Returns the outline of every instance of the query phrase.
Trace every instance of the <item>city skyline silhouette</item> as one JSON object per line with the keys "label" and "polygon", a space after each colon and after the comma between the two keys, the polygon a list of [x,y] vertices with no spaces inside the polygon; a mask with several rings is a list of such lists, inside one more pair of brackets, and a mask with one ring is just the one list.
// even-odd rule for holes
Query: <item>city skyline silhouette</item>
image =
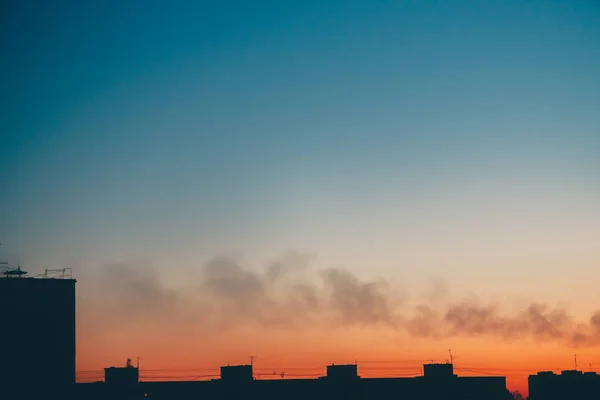
{"label": "city skyline silhouette", "polygon": [[[302,352],[309,353],[295,362],[293,356],[281,357],[274,356],[279,350],[266,347],[264,352],[248,356],[240,355],[245,351],[249,354],[258,347],[252,344],[239,344],[235,351],[224,352],[225,356],[221,354],[211,354],[222,365],[253,364],[252,377],[257,380],[314,379],[326,377],[324,365],[357,365],[358,375],[364,379],[390,378],[397,379],[423,376],[423,365],[452,364],[455,373],[460,377],[506,377],[506,389],[514,392],[518,392],[526,396],[529,392],[528,381],[531,375],[547,371],[553,371],[559,375],[565,371],[579,370],[585,373],[597,373],[597,364],[592,362],[585,356],[594,350],[595,341],[563,341],[573,336],[569,331],[560,335],[548,335],[557,331],[562,326],[548,326],[552,320],[551,316],[557,314],[556,310],[535,309],[544,312],[531,314],[531,306],[529,306],[529,318],[538,323],[532,325],[523,319],[523,313],[510,317],[493,314],[491,327],[502,325],[501,331],[483,330],[475,334],[469,331],[454,332],[447,337],[440,337],[435,339],[441,347],[442,343],[462,341],[465,350],[469,351],[469,343],[483,336],[487,343],[491,341],[499,345],[525,341],[529,338],[535,341],[555,343],[563,346],[563,353],[578,351],[580,355],[572,354],[570,362],[562,360],[554,364],[540,364],[536,367],[525,367],[513,364],[500,366],[497,359],[480,355],[465,359],[461,348],[457,354],[448,348],[445,357],[436,356],[409,359],[401,356],[392,357],[379,353],[379,358],[375,357],[373,350],[377,349],[377,337],[371,337],[373,347],[365,346],[359,352],[351,347],[342,352],[330,353],[328,359],[321,357],[310,360],[313,350],[306,350],[301,343],[301,337],[306,330],[300,326],[310,321],[302,319],[299,325],[277,319],[260,322],[259,314],[247,315],[248,320],[243,320],[238,324],[226,326],[215,320],[209,320],[210,314],[192,316],[187,313],[187,317],[201,318],[202,325],[215,324],[210,329],[217,330],[224,336],[239,329],[245,329],[254,322],[259,321],[257,325],[265,334],[265,343],[282,332],[288,337],[284,344],[287,348],[300,347]],[[341,308],[337,309],[331,305],[322,305],[325,318],[332,318],[322,326],[327,328],[329,337],[341,338],[356,328],[363,329],[365,325],[375,325],[382,324],[404,342],[410,345],[424,339],[419,333],[415,336],[410,336],[412,320],[408,326],[390,324],[388,317],[398,312],[394,307],[390,307],[388,315],[380,321],[368,319],[364,322],[360,318],[350,319],[343,313],[355,309],[359,311],[369,304],[376,304],[375,310],[381,310],[383,305],[388,306],[386,295],[377,291],[368,292],[367,288],[372,288],[371,282],[361,282],[354,277],[334,269],[335,275],[341,282],[342,290],[327,292],[331,299],[341,296],[349,303],[350,309]],[[130,346],[141,350],[144,354],[129,359],[127,364],[131,366],[131,359],[135,360],[140,372],[137,376],[140,382],[185,382],[218,380],[221,376],[218,365],[210,365],[205,358],[200,362],[197,356],[184,356],[173,354],[169,357],[155,358],[156,345],[139,345],[146,335],[143,331],[134,338],[137,343]],[[111,281],[112,295],[119,294],[116,281],[126,284],[126,291],[121,293],[134,296],[127,299],[119,298],[117,303],[121,308],[128,304],[133,305],[141,301],[145,310],[147,303],[160,308],[159,304],[148,299],[137,298],[132,294],[143,286],[144,279],[128,280],[116,273],[119,269],[115,267],[108,272],[114,275],[115,281]],[[71,281],[71,271],[61,270],[34,274],[32,278],[27,276],[28,272],[18,267],[19,274],[12,278],[9,271],[18,271],[7,262],[5,282],[47,281],[51,282]],[[214,260],[207,264],[209,270],[221,272],[231,270],[237,271],[237,275],[227,274],[225,281],[219,281],[213,276],[205,281],[220,287],[234,288],[239,291],[244,280],[239,281],[241,276],[248,280],[249,274],[236,264],[230,264],[225,268],[221,263],[216,269]],[[264,272],[265,279],[271,279],[275,276],[281,277],[282,271],[290,271],[294,268],[306,268],[299,260],[315,259],[296,253],[287,253],[283,258],[269,265]],[[109,364],[97,364],[92,368],[81,368],[81,364],[89,363],[77,350],[79,361],[73,381],[80,383],[104,382],[104,370]],[[81,301],[85,296],[77,295],[77,315],[88,314],[85,321],[91,318],[106,321],[112,318],[122,318],[118,309],[105,309],[106,315],[94,314],[94,310],[86,307],[86,303]],[[128,325],[136,323],[136,314],[140,314],[140,309],[133,308],[125,317],[131,319],[127,322],[122,319],[123,333],[127,333]],[[77,343],[88,341],[85,331],[89,332],[89,326],[81,329],[87,322],[77,321]],[[96,349],[106,355],[105,360],[115,359],[112,345],[98,344]],[[452,325],[452,317],[448,322],[448,317],[457,313],[457,306],[450,306],[442,319],[435,320],[436,323]],[[511,337],[505,335],[506,326],[514,325],[522,328]],[[25,325],[32,337],[43,334],[43,328],[29,328]],[[49,303],[50,309],[57,308],[64,297],[53,295],[57,299]],[[163,341],[178,342],[180,338],[175,334],[162,338]],[[26,306],[17,312],[28,318],[32,315]],[[21,294],[35,301],[38,288],[27,294]],[[184,303],[175,303],[174,307],[163,310],[170,314],[178,312],[176,307]],[[472,303],[470,309],[493,310]],[[231,318],[230,311],[220,310],[221,317]],[[149,319],[151,324],[160,323],[160,315],[150,315],[158,320]],[[539,330],[540,318],[545,319],[543,325],[548,332]],[[584,334],[579,324],[571,325],[579,330],[578,336]],[[142,292],[153,293],[150,286],[144,286]],[[481,324],[481,315],[476,312],[475,321]],[[30,363],[30,359],[18,357],[25,362],[23,368]],[[360,357],[347,355],[352,352],[362,353]],[[187,305],[196,310],[200,309],[195,303]],[[57,317],[45,317],[54,320],[53,324],[59,324]],[[587,337],[596,332],[588,327]],[[219,257],[219,263],[232,262]],[[331,278],[332,270],[324,276]],[[375,301],[364,293],[376,299],[387,301]],[[264,310],[269,314],[273,310],[268,308]],[[250,309],[240,310],[247,314]],[[441,290],[437,281],[436,290]],[[179,363],[173,363],[173,358],[177,359]],[[106,333],[100,330],[100,337]],[[12,331],[18,332],[16,325]],[[12,304],[4,299],[6,305]],[[247,296],[243,301],[249,302]],[[312,319],[313,326],[317,320]],[[13,369],[18,367],[13,363]],[[162,348],[168,347],[163,343]],[[591,328],[595,329],[592,322]]]}
{"label": "city skyline silhouette", "polygon": [[[4,304],[14,324],[0,336],[11,359],[0,377],[32,386],[13,371],[30,371],[49,385],[78,378],[77,388],[109,388],[87,381],[104,380],[105,368],[140,358],[139,379],[221,376],[220,366],[253,363],[253,388],[275,396],[294,378],[308,378],[309,383],[297,382],[297,393],[336,391],[326,378],[312,383],[330,364],[358,364],[357,397],[369,386],[375,391],[430,388],[423,365],[451,361],[456,378],[445,377],[447,392],[460,397],[467,384],[476,393],[478,381],[498,385],[494,377],[505,377],[508,389],[526,394],[532,385],[550,396],[572,387],[586,387],[600,367],[600,95],[600,5],[599,1],[329,0],[75,1],[5,0],[0,13],[0,88],[0,262]],[[197,391],[225,389],[221,382],[187,386]],[[71,300],[69,278],[78,280]],[[15,312],[21,306],[31,317]]]}

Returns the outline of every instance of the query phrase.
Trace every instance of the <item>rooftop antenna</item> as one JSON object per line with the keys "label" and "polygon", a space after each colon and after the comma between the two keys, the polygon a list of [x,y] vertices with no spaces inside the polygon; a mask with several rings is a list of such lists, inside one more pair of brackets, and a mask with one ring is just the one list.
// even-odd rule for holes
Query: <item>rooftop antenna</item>
{"label": "rooftop antenna", "polygon": [[21,278],[23,276],[21,275],[26,275],[27,273],[26,271],[22,271],[20,267],[18,265],[16,270],[8,270],[4,272],[4,275],[8,276],[6,277],[13,276],[17,276],[17,278]]}
{"label": "rooftop antenna", "polygon": [[577,356],[578,355],[574,354],[574,358],[575,370],[577,370]]}
{"label": "rooftop antenna", "polygon": [[53,279],[71,279],[72,277],[72,272],[71,268],[64,268],[60,269],[45,269],[45,271],[43,274],[39,274],[33,277],[40,277],[46,279],[50,278]]}
{"label": "rooftop antenna", "polygon": [[253,378],[254,376],[253,363],[254,359],[258,356],[252,355],[248,357],[250,358],[250,363],[252,374]]}
{"label": "rooftop antenna", "polygon": [[592,363],[589,363],[589,372],[592,372]]}
{"label": "rooftop antenna", "polygon": [[451,349],[448,349],[449,354],[450,358],[450,363],[453,364],[453,355],[451,351]]}

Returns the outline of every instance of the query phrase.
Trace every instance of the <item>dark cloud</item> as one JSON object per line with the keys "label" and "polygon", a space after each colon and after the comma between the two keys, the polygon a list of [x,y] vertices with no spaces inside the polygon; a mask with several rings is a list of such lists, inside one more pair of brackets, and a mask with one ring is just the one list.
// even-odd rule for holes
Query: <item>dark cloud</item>
{"label": "dark cloud", "polygon": [[[201,285],[211,302],[215,307],[216,312],[213,316],[219,323],[229,325],[243,323],[255,323],[267,326],[295,326],[308,318],[311,311],[316,310],[318,303],[318,296],[313,288],[300,282],[287,285],[279,281],[297,265],[289,262],[290,258],[278,260],[265,269],[264,273],[257,272],[243,267],[233,259],[220,257],[206,264],[203,268],[203,280]],[[285,286],[285,290],[279,290],[281,286]]]}
{"label": "dark cloud", "polygon": [[547,306],[540,304],[532,304],[514,317],[510,317],[499,315],[497,308],[493,306],[485,306],[464,303],[449,307],[443,321],[450,327],[452,334],[480,335],[495,335],[510,339],[531,336],[537,339],[556,339],[564,336],[571,323],[565,311],[559,309],[549,310]]}
{"label": "dark cloud", "polygon": [[434,338],[439,336],[438,332],[441,324],[438,313],[432,308],[426,305],[418,305],[414,316],[404,320],[403,327],[407,330],[410,335],[417,337]]}
{"label": "dark cloud", "polygon": [[78,284],[77,315],[78,330],[83,338],[107,340],[107,334],[123,333],[132,330],[160,326],[162,331],[168,330],[173,334],[178,335],[195,330],[199,326],[196,322],[206,318],[210,309],[208,305],[202,302],[191,302],[185,293],[164,286],[160,277],[153,268],[138,264],[120,264],[101,267],[84,280],[80,279]]}
{"label": "dark cloud", "polygon": [[226,319],[233,317],[266,325],[298,326],[305,323],[312,318],[334,313],[340,316],[342,323],[347,325],[385,322],[390,324],[393,320],[393,313],[386,283],[382,281],[362,282],[349,272],[341,269],[328,269],[320,272],[324,284],[319,287],[308,282],[304,275],[311,260],[309,255],[289,253],[283,257],[267,266],[263,274],[242,267],[231,259],[218,258],[205,265],[203,286],[218,306],[222,317]]}
{"label": "dark cloud", "polygon": [[533,303],[527,306],[521,311],[513,315],[502,314],[496,305],[485,305],[467,302],[450,305],[444,310],[438,311],[428,306],[422,305],[418,307],[415,316],[406,320],[405,327],[411,336],[442,338],[461,336],[467,337],[480,336],[489,336],[509,340],[534,339],[538,341],[559,341],[571,346],[590,346],[600,342],[600,329],[597,329],[595,323],[600,321],[600,312],[596,312],[591,318],[589,326],[576,325],[573,320],[564,309],[550,307],[539,303]]}
{"label": "dark cloud", "polygon": [[514,314],[503,313],[497,305],[471,300],[444,306],[440,304],[448,295],[448,285],[442,280],[434,280],[433,291],[427,297],[428,304],[422,304],[401,314],[399,306],[403,296],[383,280],[363,281],[347,270],[336,268],[314,271],[320,280],[320,286],[309,277],[313,255],[296,252],[288,252],[265,267],[262,271],[245,268],[232,258],[216,257],[201,267],[200,281],[192,284],[193,290],[183,291],[165,287],[154,269],[143,265],[112,265],[99,269],[95,276],[86,278],[85,293],[78,301],[79,324],[89,324],[99,329],[113,329],[115,324],[126,326],[140,320],[183,327],[200,326],[204,329],[222,330],[246,324],[254,324],[269,328],[298,329],[319,324],[336,323],[346,326],[382,325],[407,333],[413,337],[434,338],[490,336],[505,340],[533,339],[537,341],[557,341],[573,347],[600,346],[600,311],[595,312],[586,324],[576,324],[564,309],[533,302]]}
{"label": "dark cloud", "polygon": [[84,318],[89,319],[94,315],[108,325],[112,320],[119,323],[123,320],[133,320],[147,318],[153,318],[159,315],[175,315],[185,303],[181,293],[175,290],[164,287],[159,276],[153,268],[139,265],[116,264],[102,267],[84,281],[80,282],[78,292],[82,294],[78,303],[78,309],[84,314]]}
{"label": "dark cloud", "polygon": [[600,346],[600,310],[593,313],[589,320],[588,326],[579,326],[577,331],[571,335],[570,340],[570,344],[575,347],[583,347]]}
{"label": "dark cloud", "polygon": [[590,320],[590,324],[594,329],[594,330],[600,334],[600,310],[598,310],[591,316]]}
{"label": "dark cloud", "polygon": [[164,287],[154,269],[147,267],[133,267],[129,265],[121,264],[123,265],[112,265],[102,268],[98,277],[100,286],[104,290],[107,295],[109,302],[117,301],[122,307],[123,312],[134,314],[157,310],[166,311],[172,310],[176,306],[180,299],[180,295],[177,291]]}
{"label": "dark cloud", "polygon": [[333,313],[341,317],[341,322],[346,325],[382,323],[392,324],[395,317],[388,285],[383,281],[362,282],[348,271],[341,269],[327,269],[316,275],[322,278],[321,286],[314,284],[307,276],[313,255],[296,252],[288,252],[268,265],[261,271],[246,268],[232,258],[216,257],[202,266],[200,273],[200,281],[191,285],[195,290],[179,291],[162,286],[160,278],[153,269],[146,266],[122,264],[101,268],[95,276],[91,277],[88,290],[81,303],[84,310],[91,314],[116,317],[124,317],[130,322],[143,318],[172,323],[175,316],[185,316],[189,320],[202,321],[206,328],[226,329],[245,324],[258,324],[263,326],[296,328],[317,320],[322,321]]}
{"label": "dark cloud", "polygon": [[232,260],[225,258],[217,258],[206,264],[203,270],[203,276],[202,289],[206,290],[207,294],[211,295],[211,301],[217,304],[224,304],[230,308],[230,312],[245,314],[256,312],[266,298],[266,289],[262,277],[251,271],[245,270]]}
{"label": "dark cloud", "polygon": [[347,324],[365,324],[384,323],[394,325],[396,321],[388,284],[384,281],[362,282],[348,271],[336,268],[331,268],[323,271],[322,274],[325,284],[325,288],[329,293],[329,303],[333,310],[337,311],[341,317],[343,322]]}
{"label": "dark cloud", "polygon": [[531,331],[532,335],[536,338],[541,339],[556,339],[564,337],[572,327],[573,323],[565,310],[561,309],[551,309],[547,305],[534,303],[528,306],[521,318],[517,320],[518,327],[523,327],[525,332]]}
{"label": "dark cloud", "polygon": [[311,254],[294,251],[290,251],[267,266],[265,273],[266,278],[271,281],[275,281],[291,275],[297,277],[297,274],[303,274],[309,267],[314,258]]}

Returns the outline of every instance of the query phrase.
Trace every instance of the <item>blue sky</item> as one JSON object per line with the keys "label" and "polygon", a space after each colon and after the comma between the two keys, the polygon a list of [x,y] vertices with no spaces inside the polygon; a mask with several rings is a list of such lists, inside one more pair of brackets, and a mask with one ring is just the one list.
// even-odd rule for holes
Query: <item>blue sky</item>
{"label": "blue sky", "polygon": [[[0,118],[2,137],[0,160],[3,193],[0,205],[2,255],[37,270],[72,263],[89,266],[142,257],[173,268],[189,268],[220,252],[239,252],[249,259],[264,260],[292,247],[318,253],[325,264],[345,265],[359,274],[377,274],[391,277],[453,275],[466,287],[484,287],[484,282],[511,285],[514,279],[496,276],[500,267],[527,280],[547,270],[557,279],[571,267],[590,273],[600,259],[600,71],[600,5],[595,1],[305,1],[123,2],[15,2],[2,17],[4,115]],[[547,293],[555,283],[538,282],[539,293]]]}

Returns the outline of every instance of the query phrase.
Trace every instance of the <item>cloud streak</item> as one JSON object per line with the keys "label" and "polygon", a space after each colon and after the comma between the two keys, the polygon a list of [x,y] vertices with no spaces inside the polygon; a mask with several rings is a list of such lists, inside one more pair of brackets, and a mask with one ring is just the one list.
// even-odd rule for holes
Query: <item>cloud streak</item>
{"label": "cloud streak", "polygon": [[452,304],[444,309],[438,310],[425,305],[418,306],[415,316],[406,320],[404,325],[409,333],[415,337],[444,338],[461,336],[466,337],[496,337],[506,340],[512,341],[524,339],[533,339],[537,341],[556,341],[572,347],[586,347],[600,345],[600,311],[595,312],[591,318],[589,324],[577,324],[565,310],[560,308],[552,308],[547,305],[539,303],[529,304],[520,311],[512,315],[502,314],[497,306],[479,304],[471,302],[464,302],[456,304]]}
{"label": "cloud streak", "polygon": [[586,324],[576,323],[566,310],[537,303],[528,304],[519,311],[510,315],[503,313],[498,305],[488,305],[474,300],[442,305],[440,299],[446,296],[448,288],[438,282],[433,291],[443,290],[443,296],[429,295],[427,304],[421,304],[411,309],[402,303],[405,294],[393,289],[385,280],[361,280],[346,269],[334,268],[312,271],[311,267],[314,256],[290,251],[260,271],[246,268],[231,258],[216,257],[201,267],[199,282],[192,282],[193,290],[183,291],[165,287],[154,270],[142,266],[116,265],[103,268],[93,282],[94,288],[81,303],[86,322],[103,321],[100,329],[114,329],[108,321],[119,324],[132,324],[140,320],[183,326],[200,326],[204,329],[223,330],[236,328],[245,325],[257,325],[265,328],[300,329],[306,326],[379,326],[405,333],[414,338],[442,339],[452,337],[493,337],[510,341],[525,339],[559,342],[572,347],[600,346],[600,310],[595,312]]}

